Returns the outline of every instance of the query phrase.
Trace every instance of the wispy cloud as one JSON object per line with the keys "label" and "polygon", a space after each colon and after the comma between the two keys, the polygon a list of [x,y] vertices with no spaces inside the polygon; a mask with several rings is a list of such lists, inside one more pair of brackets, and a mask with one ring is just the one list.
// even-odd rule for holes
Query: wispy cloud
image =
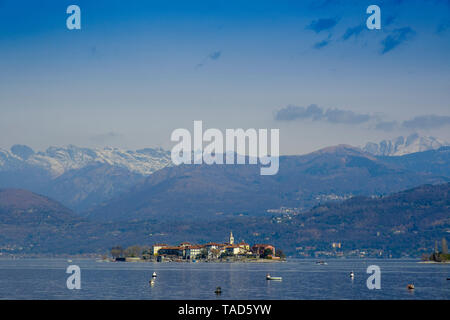
{"label": "wispy cloud", "polygon": [[439,24],[436,28],[436,29],[435,33],[439,35],[445,33],[450,27],[450,20],[448,21],[444,21]]}
{"label": "wispy cloud", "polygon": [[313,20],[306,28],[313,31],[317,33],[328,30],[332,29],[337,23],[337,19],[333,18],[325,18],[321,19]]}
{"label": "wispy cloud", "polygon": [[383,24],[385,26],[389,26],[395,22],[396,18],[395,16],[391,15],[389,16],[387,16],[384,21]]}
{"label": "wispy cloud", "polygon": [[212,53],[207,56],[212,60],[216,60],[219,59],[221,55],[221,51],[216,51]]}
{"label": "wispy cloud", "polygon": [[299,119],[302,120],[323,121],[332,123],[353,124],[358,124],[367,122],[372,119],[372,115],[356,113],[352,111],[344,110],[336,108],[325,109],[313,104],[307,107],[297,106],[290,105],[286,107],[279,110],[275,113],[275,119],[279,121],[290,121]]}
{"label": "wispy cloud", "polygon": [[222,52],[220,51],[214,51],[206,56],[200,63],[196,65],[196,68],[199,68],[204,66],[207,62],[211,60],[214,61],[218,60],[222,55]]}
{"label": "wispy cloud", "polygon": [[277,111],[275,115],[275,119],[281,121],[289,121],[299,119],[305,119],[320,120],[323,115],[323,109],[314,104],[307,107],[303,107],[290,105]]}
{"label": "wispy cloud", "polygon": [[410,120],[404,121],[402,125],[404,128],[413,129],[429,129],[442,127],[450,125],[450,116],[428,115],[425,115],[421,116],[417,116]]}
{"label": "wispy cloud", "polygon": [[320,41],[315,43],[313,46],[314,49],[321,49],[325,47],[330,44],[331,40],[327,39]]}
{"label": "wispy cloud", "polygon": [[385,54],[390,51],[394,49],[402,43],[412,39],[416,34],[416,33],[412,28],[408,27],[403,27],[405,28],[400,28],[393,30],[391,34],[389,34],[386,38],[381,41],[382,47],[382,49],[381,54]]}
{"label": "wispy cloud", "polygon": [[361,25],[359,25],[354,27],[348,28],[342,37],[343,40],[345,41],[351,38],[352,37],[357,37],[365,28],[365,26]]}
{"label": "wispy cloud", "polygon": [[351,111],[336,109],[328,109],[325,113],[324,115],[327,120],[328,121],[332,123],[356,124],[364,123],[370,120],[371,116],[367,114],[361,114]]}
{"label": "wispy cloud", "polygon": [[336,108],[331,108],[325,109],[314,104],[312,104],[306,107],[300,106],[289,105],[276,111],[274,115],[275,120],[287,122],[291,121],[300,120],[318,121],[339,124],[355,125],[368,123],[369,128],[385,131],[391,131],[401,129],[418,130],[423,129],[423,130],[450,126],[450,116],[428,115],[417,116],[409,120],[402,121],[390,120],[384,120],[382,116],[363,113],[358,113],[353,111]]}

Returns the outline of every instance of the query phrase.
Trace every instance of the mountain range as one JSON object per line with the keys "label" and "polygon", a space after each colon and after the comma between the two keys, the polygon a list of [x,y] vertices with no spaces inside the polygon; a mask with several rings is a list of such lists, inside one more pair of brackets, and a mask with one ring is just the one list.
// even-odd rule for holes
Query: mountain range
{"label": "mountain range", "polygon": [[[114,148],[92,149],[71,146],[58,148],[52,147],[43,152],[36,152],[27,146],[15,145],[9,150],[0,150],[0,188],[12,188],[28,190],[45,196],[59,202],[79,216],[99,221],[159,220],[200,219],[214,220],[240,215],[261,217],[282,207],[289,207],[304,211],[331,199],[342,200],[355,196],[368,196],[389,194],[424,184],[436,184],[448,182],[450,177],[450,146],[398,156],[378,156],[358,148],[346,145],[325,148],[306,155],[280,157],[280,169],[278,174],[273,176],[260,176],[258,165],[191,165],[171,166],[169,152],[161,149],[146,149],[130,151]],[[406,141],[429,141],[411,136]]]}
{"label": "mountain range", "polygon": [[14,145],[8,150],[0,149],[0,168],[2,171],[9,170],[19,170],[27,167],[31,167],[45,171],[53,178],[58,177],[69,171],[76,170],[95,164],[105,164],[116,167],[126,169],[131,172],[142,175],[148,175],[170,164],[170,153],[161,149],[155,149],[149,148],[133,151],[110,147],[89,149],[91,148],[82,148],[72,145],[65,147],[50,147],[43,152],[36,152],[30,147],[23,145]]}
{"label": "mountain range", "polygon": [[2,251],[6,252],[10,251],[15,252],[41,252],[41,253],[57,251],[61,244],[66,247],[71,239],[78,237],[77,232],[73,232],[82,220],[73,213],[73,212],[57,202],[48,198],[31,192],[26,190],[10,189],[0,189],[0,244]]}
{"label": "mountain range", "polygon": [[185,165],[164,168],[147,177],[144,181],[101,205],[93,207],[86,214],[94,220],[113,221],[132,219],[140,220],[153,219],[161,219],[165,220],[186,218],[217,219],[226,216],[242,215],[263,216],[267,214],[267,210],[283,207],[293,207],[306,210],[331,197],[342,199],[359,195],[383,195],[424,184],[436,184],[450,181],[450,147],[426,152],[429,154],[417,153],[401,157],[376,157],[352,146],[342,145],[323,149],[304,156],[280,156],[280,168],[278,174],[273,176],[260,176],[258,165]]}
{"label": "mountain range", "polygon": [[436,150],[444,146],[450,146],[450,143],[440,139],[434,137],[428,136],[420,136],[417,132],[406,137],[400,136],[392,140],[384,140],[379,143],[375,143],[371,142],[367,143],[362,149],[366,152],[379,156],[398,156],[431,150]]}
{"label": "mountain range", "polygon": [[389,243],[392,251],[406,250],[410,242],[416,251],[422,246],[427,246],[433,237],[440,237],[449,231],[448,183],[450,179],[450,146],[402,155],[375,155],[360,148],[344,145],[329,147],[305,155],[281,156],[279,173],[273,176],[261,176],[259,165],[171,165],[169,152],[159,149],[145,149],[131,152],[113,148],[91,149],[72,146],[61,148],[52,147],[43,152],[36,152],[25,146],[17,145],[8,150],[0,150],[0,247],[0,251],[44,253],[75,253],[98,252],[116,244],[126,245],[184,240],[197,242],[218,241],[232,229],[248,242],[272,242],[293,254],[296,246],[313,245],[320,249],[326,248],[330,241],[345,240],[347,246],[356,247],[363,244],[368,247],[385,248]]}
{"label": "mountain range", "polygon": [[148,148],[135,151],[128,151],[116,148],[91,149],[87,148],[81,148],[71,145],[64,147],[50,147],[44,152],[36,152],[25,145],[13,145],[10,150],[0,149],[0,188],[22,188],[46,195],[60,202],[76,211],[81,211],[107,200],[113,196],[121,193],[141,181],[147,176],[160,169],[171,164],[169,152],[159,149]]}
{"label": "mountain range", "polygon": [[0,150],[0,188],[17,188],[29,190],[49,197],[61,203],[75,212],[98,220],[144,219],[162,216],[166,218],[197,216],[204,218],[234,214],[262,214],[268,209],[275,209],[285,205],[303,208],[309,208],[324,199],[334,197],[341,199],[354,195],[386,194],[422,184],[444,182],[450,175],[448,165],[448,155],[445,148],[392,157],[374,155],[361,149],[349,146],[341,146],[326,148],[310,154],[298,156],[281,156],[278,175],[261,177],[257,172],[258,166],[227,165],[223,166],[171,166],[170,152],[159,149],[147,149],[128,151],[116,148],[90,149],[73,146],[48,148],[45,152],[36,152],[27,146],[15,145],[9,150]]}
{"label": "mountain range", "polygon": [[64,254],[105,253],[114,245],[128,246],[137,244],[148,245],[162,242],[172,244],[188,241],[192,243],[222,242],[232,229],[238,241],[244,240],[250,243],[260,243],[269,242],[291,255],[303,254],[309,250],[320,251],[332,251],[331,242],[338,242],[342,244],[342,250],[367,250],[383,256],[419,255],[423,253],[428,253],[433,249],[434,240],[444,237],[450,232],[450,183],[435,185],[424,185],[382,197],[367,197],[359,196],[339,202],[328,202],[303,212],[265,215],[261,217],[245,216],[222,217],[215,221],[200,219],[167,222],[155,220],[114,222],[96,222],[81,218],[55,201],[28,191],[15,189],[0,189],[0,253],[25,254],[29,253],[48,254]]}

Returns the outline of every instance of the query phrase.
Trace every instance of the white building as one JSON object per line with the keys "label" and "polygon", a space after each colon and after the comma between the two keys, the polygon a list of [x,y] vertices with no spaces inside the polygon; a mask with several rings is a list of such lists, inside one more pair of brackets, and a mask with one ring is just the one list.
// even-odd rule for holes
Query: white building
{"label": "white building", "polygon": [[233,245],[235,244],[228,246],[226,248],[226,252],[230,254],[236,255],[241,253],[241,247],[238,245]]}
{"label": "white building", "polygon": [[167,247],[167,245],[165,244],[156,244],[152,246],[152,250],[151,251],[152,255],[157,255],[159,250],[162,248]]}
{"label": "white building", "polygon": [[190,247],[186,247],[185,252],[185,258],[188,259],[196,259],[202,252],[203,246],[188,246]]}

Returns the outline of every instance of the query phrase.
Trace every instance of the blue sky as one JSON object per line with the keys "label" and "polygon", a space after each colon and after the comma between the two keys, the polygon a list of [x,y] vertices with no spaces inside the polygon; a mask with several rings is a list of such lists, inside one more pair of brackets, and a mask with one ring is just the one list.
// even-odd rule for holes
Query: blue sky
{"label": "blue sky", "polygon": [[[194,120],[203,120],[205,127],[224,128],[279,128],[282,154],[305,153],[323,147],[340,143],[356,145],[415,132],[450,140],[450,1],[439,0],[419,1],[194,1],[22,1],[0,0],[0,147],[8,147],[17,143],[26,144],[36,149],[44,149],[50,145],[115,146],[131,149],[160,146],[171,148],[170,133],[177,128],[192,128]],[[381,8],[382,30],[369,30],[365,27],[366,7],[375,3]],[[67,30],[66,25],[66,7],[75,3],[81,7],[82,30]]]}

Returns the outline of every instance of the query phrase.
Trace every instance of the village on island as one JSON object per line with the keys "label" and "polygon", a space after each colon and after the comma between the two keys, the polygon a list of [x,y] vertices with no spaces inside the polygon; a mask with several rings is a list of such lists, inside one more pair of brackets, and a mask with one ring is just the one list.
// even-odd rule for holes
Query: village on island
{"label": "village on island", "polygon": [[285,256],[281,250],[276,250],[274,246],[269,244],[255,244],[251,246],[247,243],[243,241],[237,244],[231,231],[227,243],[222,243],[192,244],[185,241],[177,246],[172,246],[165,244],[155,244],[150,247],[144,247],[134,246],[124,249],[119,246],[113,247],[111,250],[112,261],[137,262],[141,261],[156,262],[258,262],[285,261]]}

